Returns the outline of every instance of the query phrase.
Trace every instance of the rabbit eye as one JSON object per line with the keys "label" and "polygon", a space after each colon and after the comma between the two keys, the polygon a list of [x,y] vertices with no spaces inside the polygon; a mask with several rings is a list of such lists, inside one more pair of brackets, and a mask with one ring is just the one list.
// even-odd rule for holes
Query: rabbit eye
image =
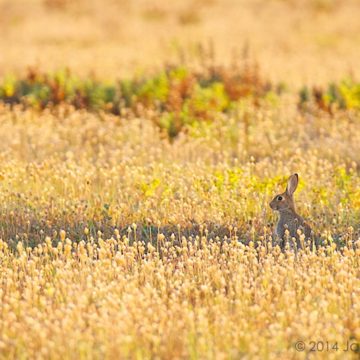
{"label": "rabbit eye", "polygon": [[278,196],[277,199],[278,201],[282,201],[283,199],[283,197],[282,196]]}

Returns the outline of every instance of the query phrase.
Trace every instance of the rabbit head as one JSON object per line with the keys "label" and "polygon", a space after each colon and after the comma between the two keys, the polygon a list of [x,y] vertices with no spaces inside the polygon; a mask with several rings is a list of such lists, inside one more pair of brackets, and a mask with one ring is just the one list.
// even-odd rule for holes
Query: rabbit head
{"label": "rabbit head", "polygon": [[298,174],[294,173],[296,174],[291,175],[288,181],[286,190],[282,193],[275,196],[269,205],[270,205],[271,209],[281,212],[288,212],[290,211],[295,212],[295,208],[294,204],[293,195],[297,187],[298,183]]}

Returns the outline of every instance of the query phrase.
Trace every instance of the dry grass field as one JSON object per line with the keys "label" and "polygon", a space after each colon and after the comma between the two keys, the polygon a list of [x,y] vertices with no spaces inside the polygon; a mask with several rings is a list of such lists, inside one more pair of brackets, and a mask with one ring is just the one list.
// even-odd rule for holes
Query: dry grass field
{"label": "dry grass field", "polygon": [[[302,5],[290,0],[253,1],[201,0],[179,2],[151,1],[89,1],[43,0],[14,1],[0,0],[0,277],[0,359],[359,359],[360,347],[360,91],[357,66],[360,50],[360,4],[355,0],[305,0]],[[313,228],[313,238],[304,240],[300,249],[282,248],[272,233],[278,216],[268,207],[272,197],[285,189],[287,178],[296,171],[301,178],[295,197],[297,209]]]}
{"label": "dry grass field", "polygon": [[220,63],[229,62],[235,56],[240,56],[244,46],[249,46],[250,51],[260,63],[267,75],[273,79],[296,84],[307,82],[311,84],[337,80],[351,71],[359,75],[358,68],[360,33],[360,3],[356,0],[304,0],[300,2],[293,0],[189,0],[169,2],[162,0],[0,0],[0,75],[11,71],[22,72],[27,65],[39,65],[42,69],[51,70],[67,67],[85,75],[93,71],[107,78],[112,78],[156,66],[161,66],[166,61],[179,55],[179,51],[196,52],[197,43],[213,42],[217,58]]}

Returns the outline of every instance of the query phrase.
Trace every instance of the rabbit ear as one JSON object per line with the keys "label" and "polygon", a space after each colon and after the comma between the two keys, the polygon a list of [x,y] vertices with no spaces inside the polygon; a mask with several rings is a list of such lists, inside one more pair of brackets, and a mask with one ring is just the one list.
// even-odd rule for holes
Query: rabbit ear
{"label": "rabbit ear", "polygon": [[292,196],[296,189],[298,184],[298,174],[296,173],[292,175],[291,175],[289,179],[288,178],[288,182],[287,186],[286,191],[289,196]]}

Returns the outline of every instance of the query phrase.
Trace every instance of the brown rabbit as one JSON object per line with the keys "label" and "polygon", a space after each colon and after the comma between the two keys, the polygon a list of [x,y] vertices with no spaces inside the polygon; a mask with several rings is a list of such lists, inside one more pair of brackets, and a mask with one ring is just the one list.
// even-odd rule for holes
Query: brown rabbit
{"label": "brown rabbit", "polygon": [[270,203],[270,207],[274,210],[279,212],[280,216],[276,227],[275,232],[276,237],[280,238],[282,248],[286,247],[285,246],[285,241],[284,237],[286,229],[289,231],[290,238],[296,238],[297,247],[300,248],[301,246],[298,235],[297,231],[299,228],[308,240],[311,236],[311,230],[310,226],[306,223],[302,217],[296,213],[295,208],[293,196],[298,184],[298,174],[292,174],[288,180],[286,191],[282,193],[275,196],[274,198]]}

